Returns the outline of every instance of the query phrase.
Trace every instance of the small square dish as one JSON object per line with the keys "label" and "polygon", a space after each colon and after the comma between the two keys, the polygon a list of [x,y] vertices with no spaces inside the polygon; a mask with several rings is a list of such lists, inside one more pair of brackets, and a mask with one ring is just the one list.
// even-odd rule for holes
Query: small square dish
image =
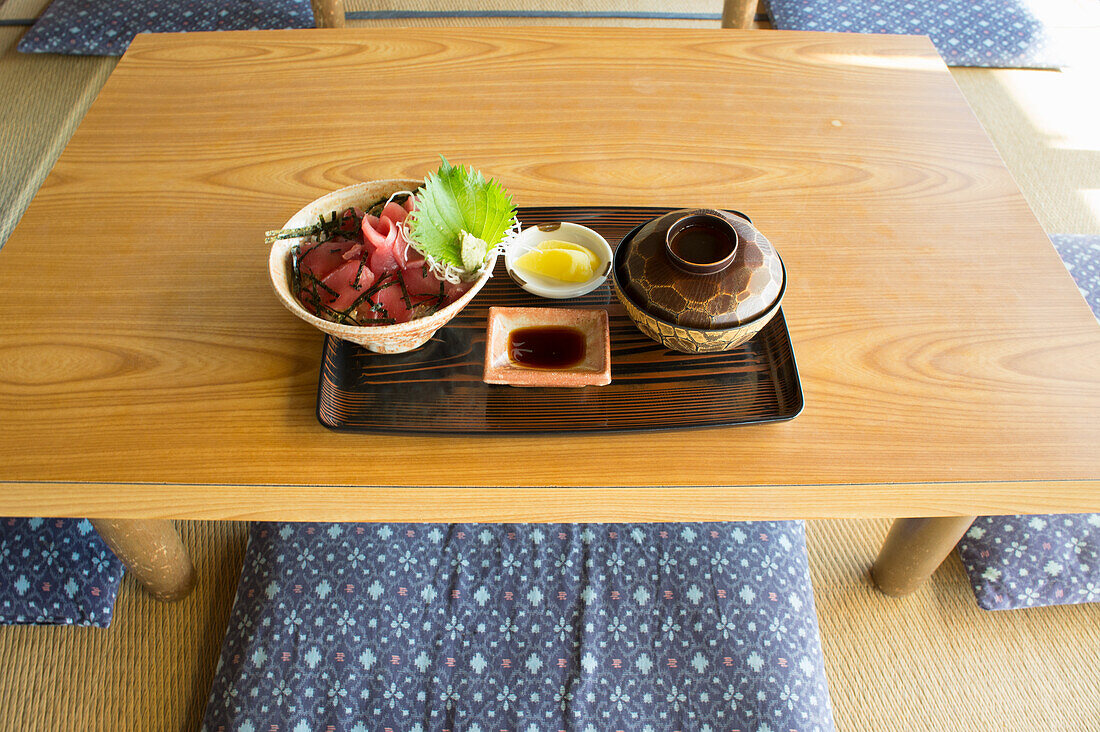
{"label": "small square dish", "polygon": [[522,307],[489,307],[483,380],[487,383],[534,387],[578,387],[609,384],[611,380],[609,322],[606,310]]}

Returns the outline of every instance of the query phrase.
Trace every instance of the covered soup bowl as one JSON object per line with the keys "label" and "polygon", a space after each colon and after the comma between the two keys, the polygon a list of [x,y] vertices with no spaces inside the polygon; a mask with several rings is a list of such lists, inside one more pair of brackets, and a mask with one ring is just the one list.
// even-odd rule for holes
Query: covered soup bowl
{"label": "covered soup bowl", "polygon": [[616,295],[635,324],[647,335],[671,349],[691,353],[726,351],[737,347],[757,334],[778,311],[786,286],[785,268],[777,251],[747,218],[725,211],[709,209],[681,209],[649,221],[628,235],[616,250],[612,275]]}

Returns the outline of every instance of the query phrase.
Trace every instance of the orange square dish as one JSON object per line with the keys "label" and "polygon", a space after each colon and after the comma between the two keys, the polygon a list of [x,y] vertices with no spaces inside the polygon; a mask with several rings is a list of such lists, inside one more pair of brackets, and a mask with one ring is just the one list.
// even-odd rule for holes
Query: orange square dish
{"label": "orange square dish", "polygon": [[483,380],[487,383],[534,387],[578,387],[610,384],[611,380],[609,322],[606,310],[523,307],[489,307]]}

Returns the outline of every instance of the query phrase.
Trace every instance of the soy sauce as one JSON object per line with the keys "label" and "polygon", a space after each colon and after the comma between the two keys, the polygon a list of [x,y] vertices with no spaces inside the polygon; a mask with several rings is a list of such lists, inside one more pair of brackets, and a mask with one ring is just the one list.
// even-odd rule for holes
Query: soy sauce
{"label": "soy sauce", "polygon": [[717,229],[707,224],[695,224],[688,226],[676,233],[670,242],[670,246],[675,254],[687,262],[703,265],[721,261],[733,251],[733,242],[728,233]]}
{"label": "soy sauce", "polygon": [[514,363],[528,367],[546,369],[559,369],[571,367],[584,360],[586,353],[586,339],[584,333],[574,328],[559,326],[539,326],[516,329],[510,332],[508,344],[509,357]]}

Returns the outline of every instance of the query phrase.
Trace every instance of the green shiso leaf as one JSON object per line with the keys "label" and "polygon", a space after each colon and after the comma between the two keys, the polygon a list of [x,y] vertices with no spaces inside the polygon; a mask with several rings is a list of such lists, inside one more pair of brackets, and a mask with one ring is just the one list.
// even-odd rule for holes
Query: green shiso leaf
{"label": "green shiso leaf", "polygon": [[[465,167],[451,165],[444,157],[442,164],[436,173],[426,176],[425,183],[416,193],[416,207],[409,217],[410,242],[418,251],[440,263],[451,265],[468,273],[474,272],[482,265],[490,250],[498,244],[515,223],[515,209],[510,196],[498,182],[492,179],[486,180],[481,172]],[[466,262],[463,257],[463,242],[469,236],[481,240],[487,246],[478,261],[471,261],[471,249],[467,245]]]}

